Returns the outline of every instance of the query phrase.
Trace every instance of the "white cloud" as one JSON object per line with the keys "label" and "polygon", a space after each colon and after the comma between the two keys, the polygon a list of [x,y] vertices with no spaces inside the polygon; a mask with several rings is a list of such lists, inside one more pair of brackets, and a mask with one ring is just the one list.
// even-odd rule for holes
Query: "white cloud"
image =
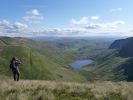
{"label": "white cloud", "polygon": [[45,18],[41,15],[43,14],[39,14],[41,13],[36,9],[33,9],[27,12],[27,16],[23,17],[24,20],[30,23],[41,23],[44,19]]}
{"label": "white cloud", "polygon": [[112,24],[117,25],[121,24],[125,24],[125,22],[121,20],[117,20],[113,22],[112,23]]}
{"label": "white cloud", "polygon": [[101,25],[99,24],[92,24],[88,25],[84,28],[89,29],[97,29],[101,28]]}
{"label": "white cloud", "polygon": [[32,16],[39,16],[40,14],[38,10],[36,9],[32,9],[32,10],[27,12],[27,14],[31,15]]}
{"label": "white cloud", "polygon": [[93,20],[98,20],[99,18],[99,16],[91,16],[90,18]]}
{"label": "white cloud", "polygon": [[48,29],[41,30],[35,31],[37,30],[31,32],[36,36],[85,36],[87,34],[92,33],[90,31],[82,28],[82,29],[67,28],[66,28],[52,28]]}
{"label": "white cloud", "polygon": [[88,24],[89,20],[89,17],[82,17],[82,18],[78,20],[74,19],[71,20],[71,23],[75,25],[83,25]]}
{"label": "white cloud", "polygon": [[[57,28],[44,29],[40,30],[36,29],[30,29],[27,25],[20,22],[11,22],[6,20],[2,20],[1,22],[0,20],[0,35],[3,36],[13,36],[17,37],[16,36],[20,37],[25,36],[25,37],[36,36],[112,36],[110,35],[115,36],[115,35],[117,36],[121,35],[121,36],[123,35],[124,36],[128,35],[133,36],[133,32],[131,30],[130,32],[124,31],[126,32],[114,30],[112,31],[103,30],[99,32],[100,31],[92,31],[91,29],[91,31],[85,28]],[[114,26],[116,27],[117,25],[124,24],[124,22],[122,21],[114,21],[110,23],[97,24],[99,25],[95,24],[91,24],[90,26],[92,30],[92,28],[94,29],[101,28],[114,27]],[[113,26],[110,26],[111,25]]]}
{"label": "white cloud", "polygon": [[71,20],[71,23],[74,25],[84,25],[88,24],[90,20],[98,20],[99,18],[99,16],[89,16],[87,17],[83,17],[78,20],[74,19]]}
{"label": "white cloud", "polygon": [[109,11],[114,12],[118,12],[122,11],[122,8],[114,8],[116,9],[112,9]]}
{"label": "white cloud", "polygon": [[19,29],[24,29],[29,27],[25,24],[23,24],[19,22],[15,22],[13,25],[14,28]]}
{"label": "white cloud", "polygon": [[[117,29],[115,30],[111,30],[109,29],[113,29],[117,28],[120,24],[121,25],[125,24],[125,22],[121,20],[117,20],[112,22],[104,23],[99,23],[93,24],[91,23],[85,26],[87,27],[83,28],[57,28],[41,29],[43,30],[29,28],[28,25],[25,24],[20,22],[13,22],[6,20],[0,20],[0,35],[3,36],[20,36],[18,37],[24,36],[28,37],[29,36],[100,36],[104,35],[108,36],[112,35],[117,36],[121,35],[125,36],[128,35],[133,36],[133,32],[132,31],[130,32],[126,32],[128,31],[122,32],[123,31],[119,32]],[[35,11],[31,14],[36,15],[40,14],[39,13]],[[95,17],[91,18],[93,19],[98,19]],[[89,30],[91,29],[97,29],[95,30]],[[89,17],[90,20],[91,17]],[[84,17],[83,19],[85,20]],[[101,29],[100,31],[98,30]]]}
{"label": "white cloud", "polygon": [[8,36],[6,35],[11,36],[13,35],[11,34],[19,34],[22,35],[20,34],[26,32],[26,31],[28,28],[29,27],[25,24],[18,22],[12,22],[5,20],[1,20],[0,23],[0,32],[1,34],[0,35],[3,35]]}
{"label": "white cloud", "polygon": [[94,24],[90,24],[85,27],[87,29],[113,29],[118,27],[118,25],[122,25],[126,23],[125,22],[121,20],[117,20],[112,22],[106,23],[102,23]]}
{"label": "white cloud", "polygon": [[7,26],[11,23],[10,22],[6,20],[2,20],[1,22],[0,20],[0,27]]}
{"label": "white cloud", "polygon": [[9,24],[11,25],[7,27],[9,28],[6,28],[5,32],[6,30],[6,33],[16,33],[16,34],[20,33],[20,34],[25,32],[26,30],[27,28],[28,30],[28,26],[25,24],[18,22],[14,22]]}
{"label": "white cloud", "polygon": [[84,37],[89,36],[133,36],[133,32],[126,31],[114,30],[113,31],[111,30],[112,31],[106,30],[98,32],[100,31],[89,31],[91,30],[80,28],[82,29],[67,28],[50,28],[52,29],[37,30],[31,31],[32,35],[34,34],[34,36],[61,36],[59,37],[67,36],[71,36],[69,37],[74,36],[86,36]]}

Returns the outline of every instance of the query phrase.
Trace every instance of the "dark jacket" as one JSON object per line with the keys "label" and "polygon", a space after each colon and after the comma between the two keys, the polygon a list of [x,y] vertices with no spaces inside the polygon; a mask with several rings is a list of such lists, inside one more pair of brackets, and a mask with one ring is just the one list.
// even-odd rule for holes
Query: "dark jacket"
{"label": "dark jacket", "polygon": [[12,69],[16,68],[15,69],[17,68],[19,64],[20,64],[22,63],[18,60],[11,60],[10,63],[10,68]]}

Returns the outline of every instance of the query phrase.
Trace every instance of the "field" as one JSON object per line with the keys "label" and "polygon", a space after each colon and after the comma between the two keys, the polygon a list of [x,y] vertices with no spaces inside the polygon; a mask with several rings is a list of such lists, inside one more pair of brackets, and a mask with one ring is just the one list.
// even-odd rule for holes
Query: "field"
{"label": "field", "polygon": [[108,81],[102,82],[97,82],[91,83],[93,82],[87,83],[74,83],[74,82],[50,81],[31,80],[22,80],[18,82],[16,82],[12,81],[8,79],[6,80],[1,80],[0,83],[1,84],[0,89],[0,98],[3,100],[132,100],[133,96],[133,83],[131,82],[112,82]]}

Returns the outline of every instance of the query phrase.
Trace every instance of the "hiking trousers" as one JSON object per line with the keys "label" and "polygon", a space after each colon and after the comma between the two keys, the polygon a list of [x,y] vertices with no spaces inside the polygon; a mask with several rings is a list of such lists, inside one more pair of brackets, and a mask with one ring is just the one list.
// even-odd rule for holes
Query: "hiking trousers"
{"label": "hiking trousers", "polygon": [[16,68],[12,68],[13,75],[14,81],[19,81],[20,75],[19,68],[18,67]]}

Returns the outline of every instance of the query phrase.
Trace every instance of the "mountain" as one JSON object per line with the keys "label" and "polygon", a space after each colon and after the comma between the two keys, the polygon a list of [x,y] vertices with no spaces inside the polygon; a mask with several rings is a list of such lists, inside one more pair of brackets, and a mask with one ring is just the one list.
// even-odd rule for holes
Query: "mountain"
{"label": "mountain", "polygon": [[126,76],[126,80],[131,81],[133,81],[133,73],[132,75],[133,71],[133,37],[129,37],[131,38],[128,38],[120,40],[116,40],[110,47],[110,49],[117,49],[118,51],[118,56],[120,56],[124,58],[128,58],[128,59],[125,63],[121,64],[118,68],[117,67],[115,71],[119,71],[119,72],[123,70],[123,74]]}
{"label": "mountain", "polygon": [[[90,80],[89,81],[101,80],[118,81],[128,80],[126,81],[133,81],[133,76],[132,61],[133,63],[132,54],[132,50],[133,52],[132,45],[132,38],[123,39],[114,41],[113,43],[106,40],[107,41],[101,40],[100,42],[92,40],[83,39],[63,38],[58,39],[50,41],[44,40],[34,40],[26,38],[14,37],[16,38],[4,37],[0,37],[0,79],[6,78],[10,79],[8,78],[12,75],[9,69],[9,65],[10,59],[14,56],[16,56],[21,59],[22,63],[20,66],[20,70],[22,74],[21,77],[23,79],[31,79],[52,80],[74,81],[83,82]],[[89,59],[87,58],[94,60],[94,63],[85,67],[80,70],[73,70],[69,65],[73,62],[80,59]]]}
{"label": "mountain", "polygon": [[[53,47],[52,51],[48,46],[47,48],[43,48],[43,44],[48,43],[46,44],[51,44],[49,43],[44,41],[42,44],[42,42],[34,41],[30,39],[24,38],[16,38],[4,37],[0,37],[0,78],[10,78],[11,74],[12,76],[11,70],[9,70],[9,63],[11,59],[13,56],[17,56],[22,62],[21,66],[20,64],[21,78],[24,79],[37,79],[52,80],[56,80],[73,81],[77,81],[82,82],[87,80],[83,77],[83,76],[78,73],[80,72],[75,71],[70,68],[69,69],[68,63],[73,61],[77,57],[70,53],[58,52],[56,51],[58,50]],[[60,61],[61,58],[61,63]]]}
{"label": "mountain", "polygon": [[99,58],[93,65],[90,65],[84,68],[84,69],[80,72],[90,80],[101,80],[118,81],[122,81],[124,80],[129,81],[133,81],[133,50],[133,37],[124,39],[116,40],[110,45],[109,49],[106,50],[99,55],[96,56]]}
{"label": "mountain", "polygon": [[113,43],[112,44],[110,47],[110,49],[118,49],[119,51],[119,56],[126,57],[133,57],[133,37],[125,39],[117,40]]}

